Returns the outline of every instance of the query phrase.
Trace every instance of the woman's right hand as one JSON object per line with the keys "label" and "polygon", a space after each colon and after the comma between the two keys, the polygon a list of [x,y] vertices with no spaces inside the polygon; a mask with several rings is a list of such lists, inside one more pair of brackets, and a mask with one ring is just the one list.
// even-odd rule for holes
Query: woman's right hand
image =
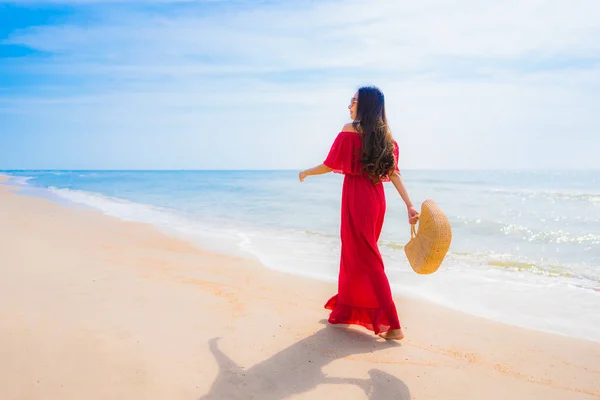
{"label": "woman's right hand", "polygon": [[299,181],[302,182],[303,182],[308,175],[306,171],[302,171],[300,172],[299,173]]}
{"label": "woman's right hand", "polygon": [[416,224],[419,218],[419,214],[417,210],[412,206],[408,207],[408,218],[409,222],[411,225]]}

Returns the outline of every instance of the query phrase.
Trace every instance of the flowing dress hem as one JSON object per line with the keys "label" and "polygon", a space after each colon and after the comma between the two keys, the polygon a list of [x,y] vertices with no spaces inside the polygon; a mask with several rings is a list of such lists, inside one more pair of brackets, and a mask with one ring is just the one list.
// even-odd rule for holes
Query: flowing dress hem
{"label": "flowing dress hem", "polygon": [[338,302],[338,295],[334,295],[325,305],[325,308],[331,311],[328,322],[332,324],[346,324],[359,325],[377,334],[391,330],[398,329],[401,327],[397,317],[397,311],[393,302],[386,309],[382,307],[374,308],[365,308],[346,305]]}

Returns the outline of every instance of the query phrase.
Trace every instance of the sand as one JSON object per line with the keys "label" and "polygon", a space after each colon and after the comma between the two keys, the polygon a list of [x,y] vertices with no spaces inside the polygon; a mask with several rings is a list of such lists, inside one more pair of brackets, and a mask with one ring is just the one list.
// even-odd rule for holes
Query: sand
{"label": "sand", "polygon": [[249,260],[207,252],[186,241],[166,236],[149,225],[121,221],[90,210],[78,209],[23,195],[7,185],[0,187],[0,399],[368,399],[600,399],[600,343],[592,342],[518,328],[464,314],[427,302],[396,296],[397,305],[407,338],[399,343],[383,341],[360,327],[329,326],[323,304],[335,291],[336,285],[280,273]]}

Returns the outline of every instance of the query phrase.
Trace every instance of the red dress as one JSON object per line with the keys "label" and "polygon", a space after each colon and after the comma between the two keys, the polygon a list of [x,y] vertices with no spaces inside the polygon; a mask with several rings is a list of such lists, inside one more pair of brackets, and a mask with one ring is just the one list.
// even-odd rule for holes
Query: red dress
{"label": "red dress", "polygon": [[[339,132],[324,163],[335,172],[344,174],[341,207],[341,255],[338,285],[338,293],[326,303],[325,308],[332,311],[328,320],[331,324],[352,324],[361,325],[377,334],[393,329],[400,329],[400,324],[387,277],[384,270],[384,264],[377,243],[382,229],[386,207],[386,202],[383,183],[374,184],[366,174],[362,173],[360,160],[362,137],[357,132]],[[395,169],[398,170],[398,145],[394,142]]]}

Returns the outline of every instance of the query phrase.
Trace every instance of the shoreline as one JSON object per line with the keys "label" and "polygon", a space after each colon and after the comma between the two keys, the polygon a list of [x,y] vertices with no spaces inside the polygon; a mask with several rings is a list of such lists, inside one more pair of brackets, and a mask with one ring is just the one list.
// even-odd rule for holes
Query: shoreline
{"label": "shoreline", "polygon": [[334,284],[274,271],[250,260],[208,252],[184,240],[167,236],[148,224],[124,221],[90,210],[71,208],[43,199],[22,195],[5,185],[0,185],[0,215],[5,223],[1,226],[0,258],[5,279],[0,285],[0,351],[8,356],[0,360],[0,397],[9,399],[49,397],[74,398],[248,398],[248,392],[259,398],[285,398],[295,395],[318,399],[333,395],[354,398],[450,399],[455,398],[533,398],[538,396],[551,399],[600,398],[600,343],[521,328],[474,316],[421,300],[394,295],[406,337],[401,343],[388,343],[359,328],[332,327],[324,322],[328,315],[322,304],[335,292]]}
{"label": "shoreline", "polygon": [[[75,199],[66,198],[47,188],[28,185],[19,176],[3,175],[17,183],[20,194],[48,200],[65,206],[92,210],[120,221],[133,221],[148,224],[157,229],[165,235],[183,240],[191,243],[206,251],[240,258],[261,264],[262,267],[276,272],[296,277],[301,277],[328,283],[337,283],[337,277],[307,272],[298,269],[280,268],[276,265],[263,259],[263,255],[257,254],[247,249],[243,249],[230,238],[223,242],[215,239],[203,233],[201,238],[178,232],[176,228],[155,223],[149,220],[137,220],[123,217],[122,215],[101,209]],[[431,293],[424,294],[413,291],[409,284],[404,283],[405,286],[400,287],[391,282],[394,296],[422,301],[471,316],[515,327],[572,338],[580,339],[600,343],[600,337],[586,327],[582,330],[578,331],[575,327],[579,321],[572,321],[569,325],[565,322],[553,327],[546,324],[541,320],[528,319],[516,312],[510,313],[506,310],[480,308],[463,304],[453,303],[449,298],[439,299],[430,297]],[[104,196],[100,193],[81,191],[82,194]],[[147,204],[131,202],[135,205],[153,207]],[[392,268],[389,273],[395,273]],[[418,285],[418,279],[414,283]],[[410,272],[410,267],[406,266]]]}

